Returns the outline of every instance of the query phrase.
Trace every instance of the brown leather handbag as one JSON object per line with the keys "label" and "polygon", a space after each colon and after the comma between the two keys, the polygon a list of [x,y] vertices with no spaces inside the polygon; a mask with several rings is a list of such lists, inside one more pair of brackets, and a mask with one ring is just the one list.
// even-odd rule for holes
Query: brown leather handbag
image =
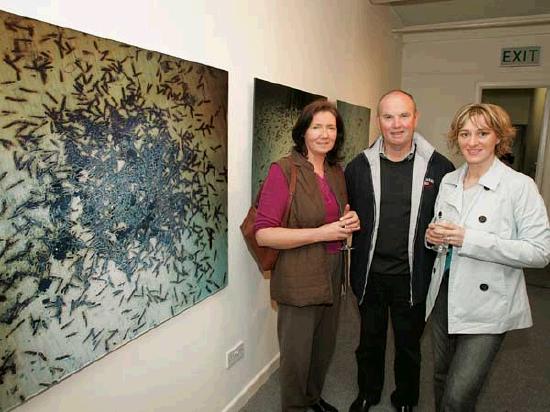
{"label": "brown leather handbag", "polygon": [[[257,214],[257,209],[261,195],[264,183],[262,183],[256,197],[240,227],[246,243],[249,250],[261,271],[271,271],[274,267],[279,254],[279,250],[272,248],[259,246],[256,240],[254,228]],[[290,172],[290,177],[289,196],[281,224],[281,227],[286,227],[288,223],[289,214],[295,191],[296,185],[297,172],[296,167],[293,162],[289,159],[291,167]]]}

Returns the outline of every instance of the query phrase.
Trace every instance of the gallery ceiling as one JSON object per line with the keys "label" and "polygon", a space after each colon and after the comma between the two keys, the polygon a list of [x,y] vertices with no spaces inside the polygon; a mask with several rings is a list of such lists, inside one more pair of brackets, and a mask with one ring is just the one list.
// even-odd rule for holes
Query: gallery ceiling
{"label": "gallery ceiling", "polygon": [[400,20],[403,27],[419,25],[425,25],[482,19],[524,16],[532,16],[550,14],[550,0],[370,0],[371,3],[380,7],[391,7]]}

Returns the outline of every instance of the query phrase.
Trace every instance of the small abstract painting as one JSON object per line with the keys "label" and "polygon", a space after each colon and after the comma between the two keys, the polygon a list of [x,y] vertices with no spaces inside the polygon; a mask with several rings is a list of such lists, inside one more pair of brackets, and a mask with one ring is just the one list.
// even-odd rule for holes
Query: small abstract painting
{"label": "small abstract painting", "polygon": [[227,280],[227,72],[214,68],[0,11],[0,351],[0,409],[5,412],[224,287]]}
{"label": "small abstract painting", "polygon": [[254,83],[253,148],[252,159],[252,196],[255,197],[261,183],[267,175],[271,163],[288,154],[293,147],[292,134],[292,129],[302,110],[306,105],[317,99],[326,99],[326,97],[313,94],[286,86],[269,82],[255,78]]}
{"label": "small abstract painting", "polygon": [[345,140],[340,153],[343,159],[342,163],[344,166],[358,154],[369,146],[369,138],[370,116],[371,112],[369,108],[348,103],[338,100],[337,103],[337,108],[343,119],[345,130]]}

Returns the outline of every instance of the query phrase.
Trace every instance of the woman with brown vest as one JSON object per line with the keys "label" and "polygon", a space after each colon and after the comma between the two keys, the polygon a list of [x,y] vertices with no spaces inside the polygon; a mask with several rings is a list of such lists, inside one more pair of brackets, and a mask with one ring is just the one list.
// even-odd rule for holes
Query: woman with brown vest
{"label": "woman with brown vest", "polygon": [[[333,104],[325,100],[317,100],[304,108],[292,131],[294,147],[290,156],[281,159],[272,165],[262,190],[256,223],[256,238],[259,245],[280,249],[280,253],[271,277],[271,298],[278,302],[278,334],[280,349],[280,367],[282,412],[325,411],[333,412],[338,410],[322,399],[321,394],[327,370],[334,350],[344,267],[341,246],[353,232],[359,229],[359,220],[357,214],[349,209],[344,178],[338,154],[344,138],[344,128],[342,118]],[[289,195],[289,181],[292,164],[296,167],[296,188],[290,211],[287,227],[280,227]]]}

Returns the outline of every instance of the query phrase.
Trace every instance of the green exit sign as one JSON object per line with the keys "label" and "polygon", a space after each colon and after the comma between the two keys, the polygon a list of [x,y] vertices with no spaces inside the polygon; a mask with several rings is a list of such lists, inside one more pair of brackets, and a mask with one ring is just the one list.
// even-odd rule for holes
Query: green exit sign
{"label": "green exit sign", "polygon": [[540,60],[541,46],[532,46],[530,47],[523,47],[501,48],[500,66],[533,66],[540,65]]}

